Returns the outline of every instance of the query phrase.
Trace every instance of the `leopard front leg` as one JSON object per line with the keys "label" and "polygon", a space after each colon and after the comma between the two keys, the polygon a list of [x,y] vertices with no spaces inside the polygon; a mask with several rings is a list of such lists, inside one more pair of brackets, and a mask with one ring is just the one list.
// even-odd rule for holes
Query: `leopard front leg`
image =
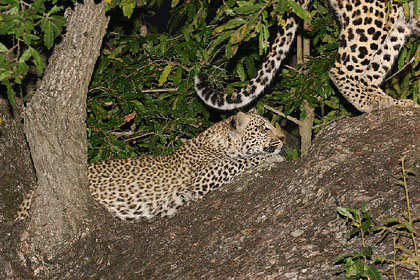
{"label": "leopard front leg", "polygon": [[[338,15],[342,26],[340,33],[340,44],[336,60],[330,72],[330,77],[343,96],[361,112],[370,112],[385,109],[394,105],[403,106],[418,107],[412,100],[396,100],[385,93],[379,86],[383,81],[390,69],[405,41],[413,33],[417,33],[420,26],[417,19],[411,19],[406,23],[402,9],[393,4],[389,10],[385,1],[375,1],[373,6],[371,1],[363,0],[360,5],[354,5],[354,1],[346,0],[339,1],[330,0]],[[370,12],[366,13],[364,7],[370,6]]]}
{"label": "leopard front leg", "polygon": [[281,155],[275,154],[264,154],[251,157],[243,158],[228,159],[210,162],[210,163],[198,169],[194,172],[192,181],[190,186],[194,200],[200,199],[209,192],[218,188],[223,184],[231,182],[234,178],[242,173],[246,170],[258,166],[277,162],[281,162],[285,159]]}
{"label": "leopard front leg", "polygon": [[353,77],[348,75],[344,72],[338,68],[334,67],[330,69],[329,74],[330,78],[334,83],[342,95],[357,109],[362,112],[371,112],[388,108],[395,104],[397,100],[385,94],[378,86],[374,85],[370,85],[366,83],[361,83],[361,81],[357,80]]}
{"label": "leopard front leg", "polygon": [[372,83],[368,80],[366,78],[361,80],[349,75],[343,71],[336,67],[331,68],[329,75],[331,79],[334,83],[342,95],[357,109],[362,112],[371,112],[385,109],[392,106],[411,107],[420,107],[419,105],[408,99],[397,100],[388,95],[374,82]]}

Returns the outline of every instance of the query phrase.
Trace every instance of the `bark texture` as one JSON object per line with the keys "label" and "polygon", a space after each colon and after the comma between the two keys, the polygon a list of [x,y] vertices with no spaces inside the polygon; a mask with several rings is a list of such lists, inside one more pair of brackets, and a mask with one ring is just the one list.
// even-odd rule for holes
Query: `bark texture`
{"label": "bark texture", "polygon": [[26,193],[33,185],[36,181],[35,172],[33,168],[28,146],[25,137],[21,120],[22,102],[20,98],[16,97],[16,104],[15,108],[11,108],[8,101],[0,97],[0,221],[7,219],[12,219],[16,212],[19,201],[21,201],[22,193]]}
{"label": "bark texture", "polygon": [[[160,218],[135,224],[119,221],[103,211],[96,212],[97,218],[91,225],[91,231],[51,262],[55,267],[53,279],[303,279],[334,279],[334,257],[361,249],[361,240],[357,237],[349,239],[349,228],[337,214],[336,206],[359,207],[364,200],[377,223],[391,217],[401,217],[406,213],[404,191],[397,183],[400,157],[406,156],[406,167],[412,168],[418,175],[408,177],[408,183],[413,217],[420,217],[420,110],[393,108],[385,111],[366,114],[331,124],[317,135],[307,156],[299,160],[280,163],[269,170],[260,169],[245,175],[237,181],[209,194],[203,199],[183,208],[172,219]],[[30,279],[37,272],[19,270],[11,244],[20,237],[15,234],[8,235],[6,226],[13,230],[13,225],[4,224],[0,229],[0,278]],[[392,241],[390,237],[376,245],[377,236],[372,235],[367,238],[367,244],[373,246],[375,255],[392,257]],[[398,280],[415,280],[415,273],[398,269]],[[419,234],[420,230],[418,222],[415,226]]]}
{"label": "bark texture", "polygon": [[91,217],[90,209],[92,202],[87,186],[87,149],[85,120],[86,116],[86,98],[89,84],[107,26],[108,20],[105,14],[105,7],[104,2],[96,5],[93,0],[86,0],[84,4],[76,4],[74,10],[70,12],[67,18],[66,32],[61,41],[55,48],[49,62],[47,70],[44,75],[33,98],[27,107],[25,119],[25,131],[30,148],[38,180],[38,186],[32,205],[28,232],[30,251],[42,256],[47,259],[65,247],[67,243],[76,240],[85,229],[85,221]]}

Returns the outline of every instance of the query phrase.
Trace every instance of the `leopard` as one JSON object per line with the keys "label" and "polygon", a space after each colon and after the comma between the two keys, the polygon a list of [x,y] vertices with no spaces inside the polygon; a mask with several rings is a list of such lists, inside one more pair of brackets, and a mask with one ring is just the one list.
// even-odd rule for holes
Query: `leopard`
{"label": "leopard", "polygon": [[[151,155],[143,157],[118,159],[111,159],[90,163],[88,167],[88,183],[90,192],[95,200],[105,207],[113,216],[126,221],[137,221],[143,218],[148,219],[158,216],[163,217],[173,216],[180,207],[202,198],[208,193],[231,181],[247,170],[284,161],[285,151],[285,135],[266,118],[260,115],[254,109],[247,112],[240,112],[212,125],[194,138],[186,140],[174,153],[166,155]],[[21,220],[27,217],[31,202],[32,194],[26,197],[14,219]]]}
{"label": "leopard", "polygon": [[[335,61],[329,72],[329,77],[341,94],[358,110],[363,113],[367,113],[385,109],[393,106],[414,107],[420,107],[413,100],[407,99],[397,100],[386,94],[380,87],[409,36],[420,35],[420,17],[413,18],[413,1],[409,2],[411,16],[406,18],[402,6],[394,3],[389,8],[390,0],[329,0],[331,6],[338,17],[341,27],[339,37],[339,46]],[[266,60],[258,71],[256,76],[242,89],[232,94],[225,94],[221,91],[214,88],[206,73],[198,73],[194,78],[194,87],[199,97],[208,105],[220,110],[231,110],[246,106],[260,96],[270,84],[286,56],[294,39],[298,25],[298,21],[295,15],[286,15],[285,23],[279,30]],[[310,0],[297,1],[303,8],[307,9],[311,2]]]}

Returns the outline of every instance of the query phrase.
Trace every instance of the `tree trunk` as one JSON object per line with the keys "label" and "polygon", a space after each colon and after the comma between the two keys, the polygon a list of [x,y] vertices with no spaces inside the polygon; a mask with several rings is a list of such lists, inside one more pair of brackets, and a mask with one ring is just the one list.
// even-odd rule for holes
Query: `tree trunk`
{"label": "tree trunk", "polygon": [[29,149],[25,137],[21,120],[21,114],[23,106],[21,98],[15,97],[16,107],[12,109],[7,99],[0,98],[0,220],[8,220],[12,219],[21,200],[22,193],[29,191],[36,181],[35,174],[30,156]]}
{"label": "tree trunk", "polygon": [[93,0],[86,0],[84,4],[76,4],[74,9],[67,18],[66,32],[60,43],[56,46],[50,59],[48,67],[38,88],[27,108],[25,118],[25,130],[38,180],[38,186],[33,201],[29,223],[29,251],[35,255],[42,255],[44,259],[49,259],[71,242],[78,238],[85,231],[92,214],[90,210],[92,200],[87,187],[87,147],[85,122],[86,118],[86,98],[89,84],[107,26],[108,20],[105,14],[105,7],[104,2],[96,5]]}

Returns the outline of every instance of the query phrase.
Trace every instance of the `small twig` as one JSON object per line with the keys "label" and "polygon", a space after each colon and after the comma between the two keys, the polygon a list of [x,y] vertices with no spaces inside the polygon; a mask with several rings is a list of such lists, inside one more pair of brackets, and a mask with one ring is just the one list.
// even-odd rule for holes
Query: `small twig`
{"label": "small twig", "polygon": [[413,63],[416,57],[417,56],[413,56],[412,59],[399,70],[392,75],[387,78],[384,82],[386,82],[390,80],[400,73],[400,72],[404,71],[407,67],[408,66]]}
{"label": "small twig", "polygon": [[130,131],[125,131],[121,132],[109,132],[109,134],[113,135],[119,138],[120,137],[124,137],[131,136],[136,132]]}
{"label": "small twig", "polygon": [[292,66],[286,64],[282,67],[289,69],[290,70],[296,70],[296,68]]}
{"label": "small twig", "polygon": [[188,72],[192,72],[190,71],[194,69],[194,67],[193,66],[189,67],[183,65],[177,62],[166,60],[164,60],[164,61],[173,66],[178,66],[182,68]]}
{"label": "small twig", "polygon": [[124,139],[125,142],[129,142],[136,139],[141,138],[154,134],[153,132],[148,132],[150,133],[147,133],[140,135],[130,138]]}
{"label": "small twig", "polygon": [[155,89],[141,90],[142,93],[147,93],[162,92],[173,92],[178,91],[178,88],[165,88],[163,89]]}
{"label": "small twig", "polygon": [[266,105],[264,105],[264,109],[265,108],[270,111],[276,114],[289,120],[298,125],[302,124],[301,123],[301,121],[295,118],[290,116],[286,116],[285,114],[274,108],[270,106]]}
{"label": "small twig", "polygon": [[117,93],[117,91],[110,88],[104,87],[105,86],[101,86],[97,87],[89,89],[88,93],[89,92],[91,92],[97,90],[105,91],[109,91]]}
{"label": "small twig", "polygon": [[126,138],[125,137],[129,137],[135,134],[138,134],[139,132],[128,131],[124,131],[122,132],[110,132],[108,133],[115,136],[118,138],[125,138],[125,139],[122,141],[129,142],[136,139],[141,138],[154,134],[154,132],[150,132],[138,135],[130,138]]}

